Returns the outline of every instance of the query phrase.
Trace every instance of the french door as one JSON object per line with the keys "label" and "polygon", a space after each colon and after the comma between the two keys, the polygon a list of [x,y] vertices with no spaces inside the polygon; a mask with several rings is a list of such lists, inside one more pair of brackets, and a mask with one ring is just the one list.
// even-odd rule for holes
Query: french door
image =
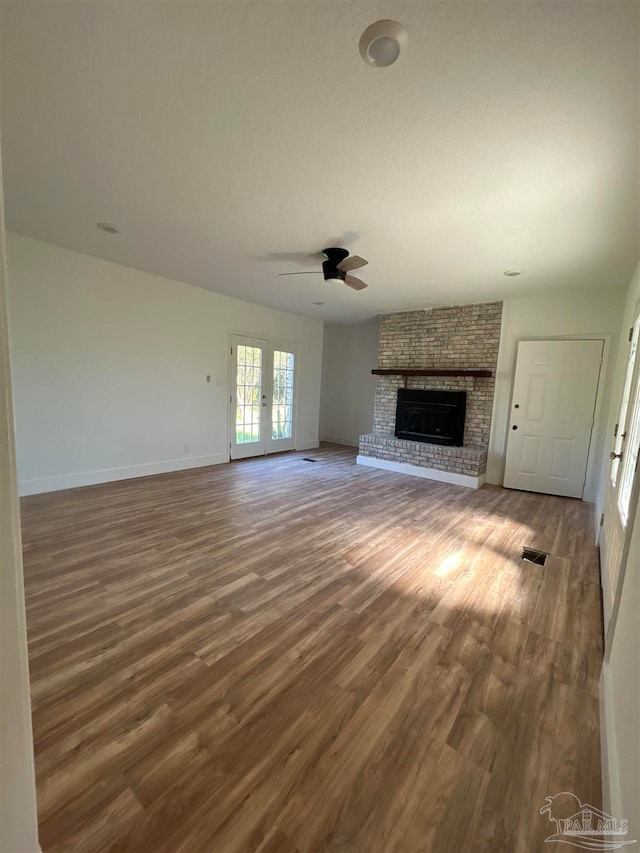
{"label": "french door", "polygon": [[626,560],[630,537],[629,522],[637,498],[638,482],[636,475],[640,445],[640,307],[631,331],[629,353],[618,421],[615,428],[614,445],[611,455],[611,466],[605,494],[604,509],[599,545],[600,544],[605,628],[609,641],[611,620],[614,615],[621,585],[621,569]]}
{"label": "french door", "polygon": [[295,345],[282,342],[233,334],[231,341],[230,447],[230,459],[238,459],[295,449],[294,423],[295,409],[294,403],[296,359]]}

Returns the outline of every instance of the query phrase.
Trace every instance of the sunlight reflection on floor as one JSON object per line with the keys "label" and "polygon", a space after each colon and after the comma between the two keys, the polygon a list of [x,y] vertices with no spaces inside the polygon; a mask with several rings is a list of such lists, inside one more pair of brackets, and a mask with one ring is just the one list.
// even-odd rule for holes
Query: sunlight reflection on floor
{"label": "sunlight reflection on floor", "polygon": [[459,567],[463,557],[463,550],[461,549],[453,553],[443,560],[435,571],[434,574],[439,577],[445,577]]}

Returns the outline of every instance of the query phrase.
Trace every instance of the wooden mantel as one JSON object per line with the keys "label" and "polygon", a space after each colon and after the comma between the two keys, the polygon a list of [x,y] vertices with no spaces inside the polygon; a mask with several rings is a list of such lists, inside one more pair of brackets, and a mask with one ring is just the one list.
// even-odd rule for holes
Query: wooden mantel
{"label": "wooden mantel", "polygon": [[432,368],[407,368],[398,367],[394,368],[375,368],[371,370],[372,374],[382,376],[389,375],[412,376],[451,377],[465,377],[490,378],[494,376],[494,371],[487,369],[454,369]]}

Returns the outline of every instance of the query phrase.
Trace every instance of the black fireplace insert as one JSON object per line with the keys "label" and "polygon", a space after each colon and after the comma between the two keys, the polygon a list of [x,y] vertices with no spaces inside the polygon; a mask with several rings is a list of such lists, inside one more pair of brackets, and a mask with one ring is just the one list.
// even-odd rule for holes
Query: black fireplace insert
{"label": "black fireplace insert", "polygon": [[398,438],[450,446],[463,446],[466,405],[466,391],[457,391],[398,389],[395,434]]}

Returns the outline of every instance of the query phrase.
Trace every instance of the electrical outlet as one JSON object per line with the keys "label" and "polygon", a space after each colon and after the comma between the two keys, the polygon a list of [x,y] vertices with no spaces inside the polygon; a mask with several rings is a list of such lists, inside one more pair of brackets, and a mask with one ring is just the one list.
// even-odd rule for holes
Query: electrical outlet
{"label": "electrical outlet", "polygon": [[184,444],[183,449],[183,451],[185,455],[189,453],[190,451],[190,445],[188,444]]}

